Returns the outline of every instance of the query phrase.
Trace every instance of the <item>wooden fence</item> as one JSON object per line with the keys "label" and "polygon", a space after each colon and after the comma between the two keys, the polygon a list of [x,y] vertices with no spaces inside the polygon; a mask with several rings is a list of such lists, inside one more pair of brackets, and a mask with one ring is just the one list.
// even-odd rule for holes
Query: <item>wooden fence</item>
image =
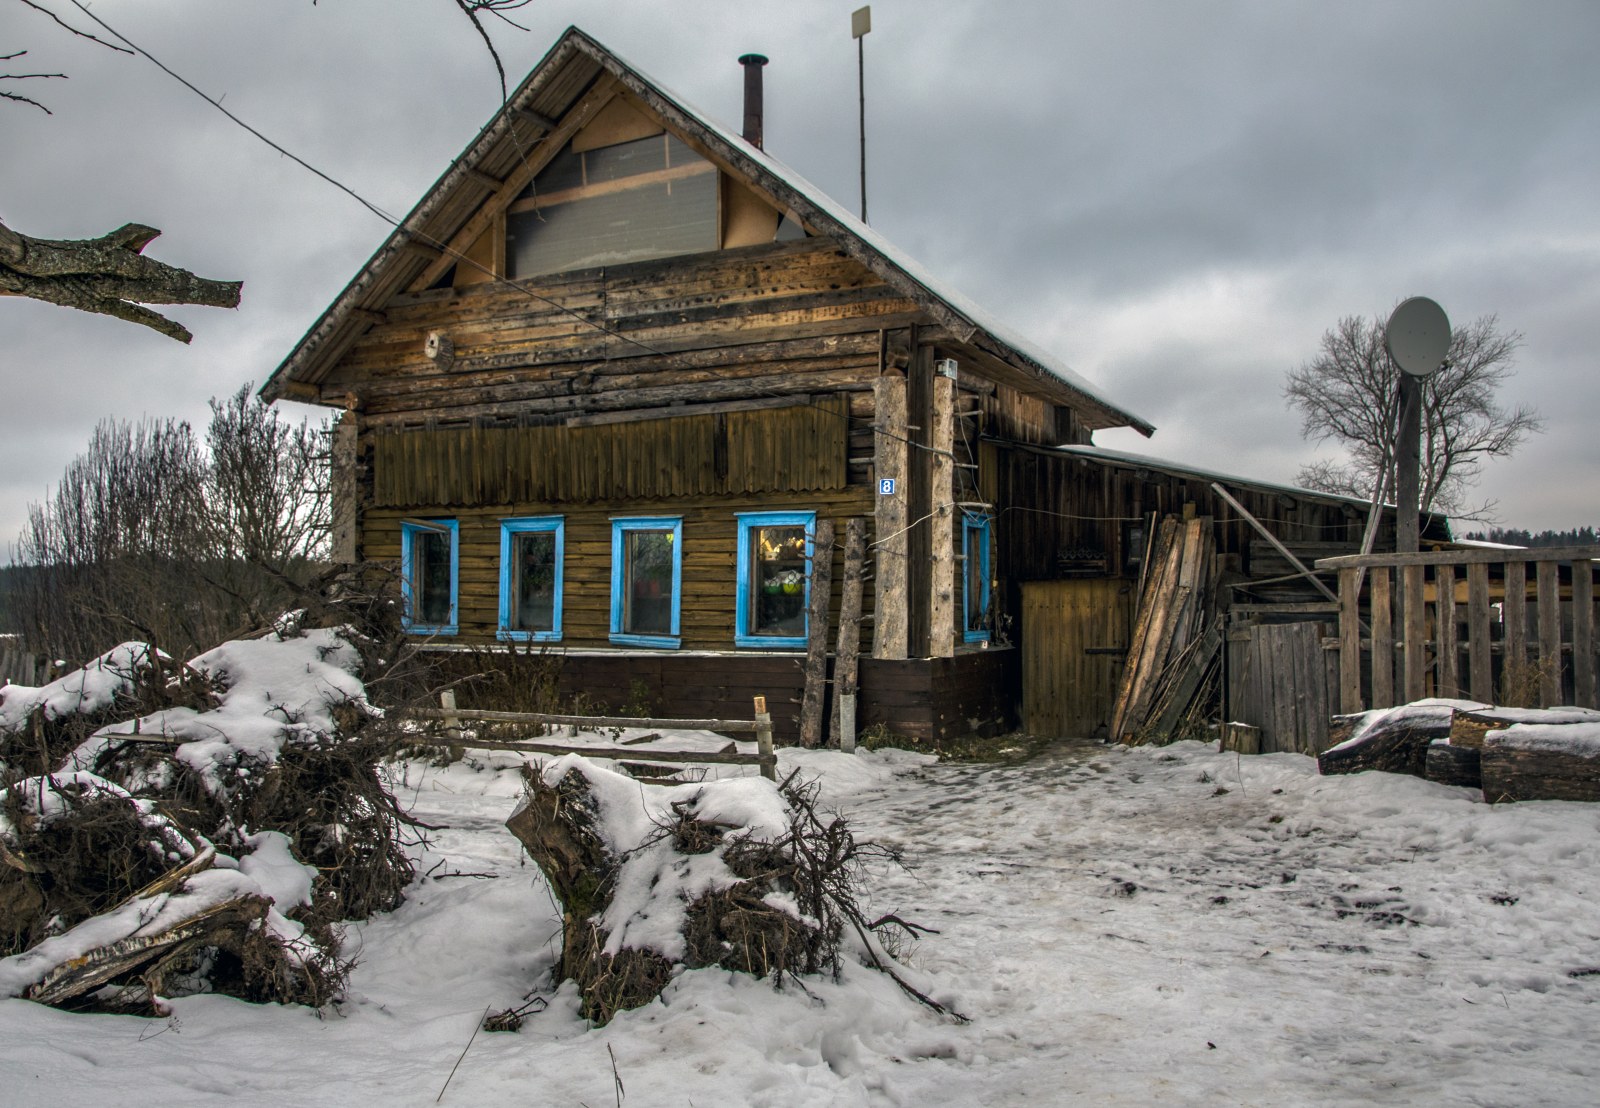
{"label": "wooden fence", "polygon": [[1391,706],[1432,696],[1468,698],[1482,702],[1537,707],[1571,704],[1600,708],[1597,702],[1594,562],[1600,558],[1600,546],[1535,549],[1476,549],[1407,554],[1356,555],[1317,560],[1316,568],[1339,573],[1339,703],[1344,713]]}

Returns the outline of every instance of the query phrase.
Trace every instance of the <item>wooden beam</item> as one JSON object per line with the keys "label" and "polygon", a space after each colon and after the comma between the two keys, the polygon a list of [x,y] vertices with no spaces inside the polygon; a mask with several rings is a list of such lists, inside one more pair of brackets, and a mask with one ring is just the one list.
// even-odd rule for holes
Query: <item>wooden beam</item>
{"label": "wooden beam", "polygon": [[1576,704],[1591,708],[1600,707],[1597,697],[1595,664],[1594,615],[1595,592],[1592,565],[1585,560],[1572,565],[1572,603],[1574,698]]}
{"label": "wooden beam", "polygon": [[558,121],[528,108],[512,107],[509,113],[512,117],[536,126],[547,132],[555,131],[559,126]]}
{"label": "wooden beam", "polygon": [[356,307],[349,310],[349,318],[357,322],[370,326],[382,325],[388,322],[388,318],[385,312]]}
{"label": "wooden beam", "polygon": [[1557,562],[1541,558],[1536,567],[1536,607],[1538,622],[1540,673],[1540,707],[1551,707],[1562,703],[1562,630],[1559,567]]}
{"label": "wooden beam", "polygon": [[855,748],[855,700],[858,690],[858,681],[866,523],[861,517],[847,519],[838,640],[835,655],[834,697],[831,735],[841,750],[849,751]]}
{"label": "wooden beam", "polygon": [[1317,568],[1326,570],[1357,566],[1432,564],[1521,563],[1532,561],[1553,561],[1600,560],[1600,545],[1531,549],[1478,549],[1338,556],[1316,560]]}
{"label": "wooden beam", "polygon": [[[1324,583],[1247,509],[1218,483],[1212,482],[1210,487],[1275,548],[1300,574],[1304,576],[1331,601],[1336,604],[1340,604],[1340,597]],[[1339,559],[1325,559],[1318,562],[1319,567],[1325,561],[1335,561]]]}
{"label": "wooden beam", "polygon": [[[929,626],[929,656],[934,657],[953,657],[956,638],[954,556],[956,506],[954,502],[953,465],[953,409],[955,379],[937,370],[932,379],[932,426],[928,444],[932,450],[929,472],[930,523]],[[937,363],[946,366],[948,372],[954,373],[954,362]]]}
{"label": "wooden beam", "polygon": [[492,191],[498,191],[504,184],[503,180],[476,168],[467,167],[463,171],[466,177],[475,183]]}
{"label": "wooden beam", "polygon": [[1401,594],[1402,612],[1402,692],[1406,703],[1426,698],[1425,627],[1424,566],[1419,564],[1400,567],[1403,586]]}
{"label": "wooden beam", "polygon": [[547,128],[547,133],[506,178],[498,190],[486,199],[475,214],[464,223],[449,240],[445,256],[433,262],[410,285],[411,291],[420,291],[433,285],[453,263],[457,255],[465,254],[480,235],[490,228],[503,209],[594,115],[618,94],[619,87],[614,78],[603,74],[583,100],[569,111],[558,126]]}
{"label": "wooden beam", "polygon": [[1363,710],[1361,690],[1362,667],[1359,604],[1361,585],[1361,570],[1353,568],[1339,571],[1340,593],[1339,619],[1340,633],[1340,711],[1345,714],[1353,714]]}
{"label": "wooden beam", "polygon": [[654,407],[628,411],[610,412],[570,417],[563,421],[565,426],[574,427],[647,421],[656,419],[806,406],[812,403],[812,397],[806,393],[793,396],[786,396],[708,403],[684,403],[673,406]]}
{"label": "wooden beam", "polygon": [[1370,580],[1372,641],[1371,660],[1372,678],[1371,682],[1372,696],[1371,708],[1395,707],[1395,668],[1391,576],[1393,571],[1387,566],[1371,567]]}
{"label": "wooden beam", "polygon": [[1493,703],[1495,698],[1492,675],[1492,661],[1490,633],[1491,612],[1488,567],[1486,563],[1474,563],[1467,566],[1468,596],[1468,655],[1469,669],[1468,692],[1472,699],[1485,703]]}
{"label": "wooden beam", "polygon": [[1460,694],[1460,685],[1455,596],[1455,567],[1448,565],[1435,566],[1435,588],[1436,602],[1435,613],[1436,669],[1435,696],[1456,699]]}
{"label": "wooden beam", "polygon": [[831,594],[831,568],[834,540],[834,525],[832,519],[821,519],[816,522],[809,569],[807,649],[804,671],[804,688],[800,719],[800,739],[802,747],[813,748],[819,746],[822,738],[826,683],[828,622]]}
{"label": "wooden beam", "polygon": [[873,658],[885,660],[902,660],[908,658],[907,557],[907,384],[905,377],[891,373],[875,379],[874,473],[877,483],[874,516],[874,590],[875,602]]}
{"label": "wooden beam", "polygon": [[1501,702],[1506,690],[1521,683],[1527,659],[1526,646],[1527,605],[1526,600],[1526,563],[1520,560],[1505,563],[1502,609],[1502,622],[1504,631],[1502,647],[1502,694],[1490,702]]}
{"label": "wooden beam", "polygon": [[330,559],[337,564],[353,564],[359,560],[359,528],[357,494],[357,472],[359,417],[354,411],[346,411],[339,419],[333,430],[330,455],[330,493],[331,507],[330,536]]}

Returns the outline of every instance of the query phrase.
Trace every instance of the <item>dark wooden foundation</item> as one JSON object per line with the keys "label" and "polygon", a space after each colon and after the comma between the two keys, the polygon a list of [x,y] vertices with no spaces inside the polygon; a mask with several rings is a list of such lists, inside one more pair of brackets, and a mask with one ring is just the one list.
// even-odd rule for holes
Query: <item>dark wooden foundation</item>
{"label": "dark wooden foundation", "polygon": [[[555,692],[562,705],[580,698],[594,712],[640,712],[662,718],[752,719],[754,696],[766,696],[778,742],[792,744],[799,740],[799,721],[804,682],[802,654],[592,652],[551,654],[560,663]],[[963,651],[954,657],[889,661],[862,658],[859,663],[858,730],[863,731],[881,725],[893,735],[918,744],[970,736],[992,736],[1016,729],[1020,696],[1019,652],[1009,648]],[[828,694],[832,696],[832,658]],[[448,653],[440,660],[449,669]]]}

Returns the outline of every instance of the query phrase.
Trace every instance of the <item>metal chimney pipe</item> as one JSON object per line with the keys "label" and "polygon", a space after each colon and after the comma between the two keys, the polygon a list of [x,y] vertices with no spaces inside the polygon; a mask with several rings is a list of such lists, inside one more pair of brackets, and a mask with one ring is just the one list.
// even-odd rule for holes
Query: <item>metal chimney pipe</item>
{"label": "metal chimney pipe", "polygon": [[762,67],[768,64],[769,59],[762,55],[753,53],[742,56],[737,60],[745,69],[743,138],[758,149],[763,148],[764,137],[763,126],[764,107]]}

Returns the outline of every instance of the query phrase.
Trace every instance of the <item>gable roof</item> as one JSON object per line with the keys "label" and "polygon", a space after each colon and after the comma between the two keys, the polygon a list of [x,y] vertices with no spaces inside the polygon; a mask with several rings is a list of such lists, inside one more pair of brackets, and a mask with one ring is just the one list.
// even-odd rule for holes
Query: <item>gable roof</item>
{"label": "gable roof", "polygon": [[296,381],[312,386],[326,377],[340,357],[380,315],[391,296],[415,282],[525,162],[530,148],[565,129],[560,120],[603,79],[610,79],[640,99],[669,125],[703,144],[725,169],[762,189],[923,310],[957,340],[1017,369],[1041,393],[1074,409],[1089,430],[1128,426],[1150,436],[1154,426],[1104,397],[1095,386],[938,279],[782,162],[703,114],[578,29],[571,26],[501,108],[402,221],[261,387],[260,394],[268,401],[293,394]]}

